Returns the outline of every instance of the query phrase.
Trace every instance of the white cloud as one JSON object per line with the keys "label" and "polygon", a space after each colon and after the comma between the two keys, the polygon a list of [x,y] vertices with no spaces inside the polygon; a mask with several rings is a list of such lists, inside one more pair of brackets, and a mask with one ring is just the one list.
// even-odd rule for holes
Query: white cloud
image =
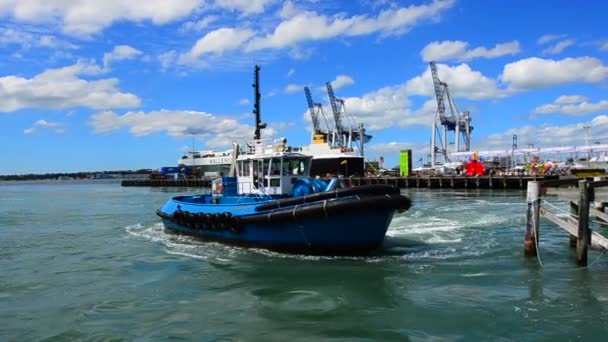
{"label": "white cloud", "polygon": [[562,39],[568,36],[565,34],[548,34],[541,36],[537,41],[537,43],[540,45],[544,44],[561,39]]}
{"label": "white cloud", "polygon": [[599,49],[602,51],[608,51],[608,42],[603,42],[602,44],[601,42]]}
{"label": "white cloud", "polygon": [[603,81],[608,75],[608,68],[599,59],[590,57],[566,58],[561,60],[543,59],[534,57],[524,59],[505,65],[501,78],[501,80],[509,85],[510,90],[523,90],[547,87],[568,83],[576,82],[589,83],[597,83]]}
{"label": "white cloud", "polygon": [[572,45],[575,43],[575,39],[565,39],[567,40],[560,41],[558,42],[554,45],[543,50],[543,53],[548,54],[558,54],[562,52],[563,50]]}
{"label": "white cloud", "polygon": [[[221,116],[199,111],[169,110],[159,110],[150,112],[136,111],[131,111],[121,115],[111,111],[105,111],[97,113],[91,116],[89,123],[93,128],[95,133],[107,133],[128,127],[130,133],[136,136],[144,136],[165,131],[169,136],[178,137],[193,135],[204,138],[208,147],[228,147],[234,141],[240,141],[252,137],[254,130],[253,126],[243,124],[234,118]],[[265,135],[272,135],[276,133],[272,128],[266,128]]]}
{"label": "white cloud", "polygon": [[161,69],[164,71],[168,70],[178,58],[178,54],[175,50],[171,50],[161,54],[157,57],[161,65]]}
{"label": "white cloud", "polygon": [[206,28],[212,23],[218,20],[218,16],[208,16],[201,19],[194,21],[188,21],[183,24],[180,28],[181,31],[190,31],[199,32]]}
{"label": "white cloud", "polygon": [[518,41],[496,44],[494,48],[489,49],[485,47],[479,47],[469,50],[468,49],[468,42],[460,41],[436,41],[430,43],[423,48],[421,55],[424,61],[445,61],[449,60],[466,61],[478,58],[494,58],[506,55],[513,55],[519,53],[521,50],[520,45]]}
{"label": "white cloud", "polygon": [[243,99],[242,98],[239,102],[239,105],[244,105],[242,106],[248,105],[250,104],[250,100],[246,98]]}
{"label": "white cloud", "polygon": [[454,5],[454,0],[436,0],[431,3],[398,8],[392,8],[382,11],[376,17],[369,17],[365,15],[346,17],[342,14],[330,17],[313,12],[305,12],[291,13],[293,16],[281,22],[274,31],[263,37],[255,37],[247,46],[248,52],[268,48],[277,49],[293,46],[300,42],[318,40],[325,40],[341,36],[355,36],[366,35],[379,32],[385,35],[394,35],[406,33],[415,25],[422,21],[427,20],[437,19],[442,12]]}
{"label": "white cloud", "polygon": [[143,53],[139,50],[127,45],[116,45],[110,53],[104,53],[103,60],[104,66],[106,69],[111,61],[118,61],[132,59],[137,56]]}
{"label": "white cloud", "polygon": [[309,59],[312,55],[315,49],[308,47],[295,46],[289,49],[289,57],[295,60],[305,60]]}
{"label": "white cloud", "polygon": [[[177,59],[173,58],[169,62],[198,67],[208,67],[211,62],[226,62],[218,56],[235,51],[249,53],[265,49],[289,49],[289,56],[294,59],[308,59],[312,53],[312,48],[297,45],[305,41],[325,40],[342,36],[358,36],[379,33],[385,36],[404,34],[417,24],[426,20],[438,20],[440,14],[452,6],[456,0],[435,0],[426,4],[403,7],[392,7],[382,11],[375,16],[361,15],[346,17],[344,13],[328,16],[314,12],[296,9],[292,2],[284,3],[279,15],[283,20],[271,32],[266,34],[244,27],[222,27],[209,32],[197,41],[193,47],[187,52],[181,53]],[[220,7],[228,9],[240,9],[245,14],[254,13],[273,1],[252,1],[231,0],[222,2],[216,2]],[[238,56],[230,56],[232,61],[238,63]],[[164,70],[170,65],[165,63]]]}
{"label": "white cloud", "polygon": [[558,97],[555,101],[556,104],[566,104],[587,101],[587,97],[580,95],[563,95]]}
{"label": "white cloud", "polygon": [[331,81],[332,86],[334,90],[336,90],[345,86],[351,85],[355,83],[351,76],[345,75],[338,75],[335,80]]}
{"label": "white cloud", "polygon": [[[490,98],[497,98],[506,96],[505,92],[497,88],[496,81],[485,76],[480,72],[471,69],[469,65],[464,63],[457,66],[450,66],[443,64],[437,64],[438,72],[440,80],[448,84],[451,95],[456,97],[476,100]],[[434,89],[430,69],[431,68],[427,68],[424,73],[407,81],[406,86],[407,92],[411,95],[415,95],[434,96]]]}
{"label": "white cloud", "polygon": [[271,4],[277,2],[277,0],[216,0],[215,2],[217,6],[225,9],[242,12],[244,15],[259,13],[263,12],[266,7]]}
{"label": "white cloud", "polygon": [[0,27],[0,45],[12,45],[10,44],[18,45],[25,49],[34,47],[55,48],[68,49],[73,50],[79,47],[65,40],[60,39],[53,35],[38,33],[40,32],[33,32],[17,27]]}
{"label": "white cloud", "polygon": [[282,6],[278,13],[279,17],[285,19],[293,17],[301,13],[305,12],[305,11],[299,8],[294,5],[293,1],[289,0],[285,1],[284,1]]}
{"label": "white cloud", "polygon": [[286,77],[288,78],[294,75],[295,73],[295,69],[292,68],[291,67],[287,73]]}
{"label": "white cloud", "polygon": [[31,134],[48,132],[60,134],[65,131],[61,123],[55,122],[51,122],[41,119],[40,119],[35,122],[33,126],[24,130],[24,134]]}
{"label": "white cloud", "polygon": [[[345,99],[345,104],[347,109],[355,118],[359,122],[363,123],[368,130],[379,130],[397,126],[402,127],[406,127],[416,125],[429,125],[432,120],[432,116],[428,117],[410,108],[411,104],[409,100],[405,85],[396,85],[382,88],[359,97],[350,97]],[[332,113],[328,109],[325,113]]]}
{"label": "white cloud", "polygon": [[87,107],[97,109],[136,107],[140,105],[140,100],[136,95],[122,92],[117,88],[118,80],[114,78],[91,80],[87,80],[77,77],[81,75],[97,75],[102,72],[101,68],[93,63],[80,61],[73,65],[55,69],[49,69],[29,79],[16,76],[6,76],[0,78],[0,111],[14,111],[26,108],[57,108],[61,109],[77,107]]}
{"label": "white cloud", "polygon": [[579,116],[608,110],[608,100],[603,100],[596,103],[591,103],[583,96],[574,95],[572,96],[561,96],[554,101],[554,103],[544,105],[537,107],[533,112],[537,114],[544,114],[557,113],[575,116]]}
{"label": "white cloud", "polygon": [[253,31],[249,29],[222,28],[208,32],[205,36],[204,36],[198,40],[188,53],[180,55],[179,61],[183,64],[189,64],[196,63],[201,56],[210,54],[215,55],[220,55],[228,51],[234,50],[239,48],[254,35]]}
{"label": "white cloud", "polygon": [[4,0],[0,5],[0,16],[11,15],[17,21],[21,22],[58,24],[65,33],[78,36],[89,36],[99,32],[116,21],[123,20],[140,22],[148,20],[157,25],[165,24],[187,16],[202,5],[202,1],[196,0],[169,1],[163,0],[134,1],[112,0],[97,1],[93,0],[49,1],[32,1]]}
{"label": "white cloud", "polygon": [[288,94],[292,94],[298,92],[303,91],[303,89],[305,85],[297,84],[289,84],[285,87],[284,92]]}

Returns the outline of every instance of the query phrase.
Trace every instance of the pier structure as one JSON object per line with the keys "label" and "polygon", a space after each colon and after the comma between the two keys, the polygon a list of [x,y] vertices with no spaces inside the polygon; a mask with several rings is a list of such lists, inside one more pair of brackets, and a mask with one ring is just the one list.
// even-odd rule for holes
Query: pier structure
{"label": "pier structure", "polygon": [[[555,180],[529,181],[527,187],[527,200],[526,219],[524,239],[524,255],[534,257],[538,256],[539,238],[540,234],[539,223],[541,218],[547,219],[568,232],[570,237],[570,246],[576,249],[576,259],[577,265],[584,267],[588,265],[588,247],[601,251],[608,249],[608,238],[591,228],[594,221],[599,226],[608,224],[608,214],[604,212],[608,199],[597,198],[595,189],[608,186],[608,181],[596,176],[593,181],[587,179],[577,180]],[[542,197],[546,192],[548,187],[557,187],[566,185],[578,187],[578,202],[570,200],[570,207],[569,216],[565,217],[561,216],[543,206]]]}
{"label": "pier structure", "polygon": [[[420,176],[396,177],[353,177],[343,178],[344,182],[349,186],[355,186],[373,184],[389,184],[401,189],[417,188],[422,189],[500,189],[524,190],[530,181],[541,181],[558,179],[558,176],[505,176],[492,176],[492,175],[476,177],[458,176]],[[122,186],[141,186],[164,187],[210,187],[212,179],[182,180],[138,180],[122,180]]]}

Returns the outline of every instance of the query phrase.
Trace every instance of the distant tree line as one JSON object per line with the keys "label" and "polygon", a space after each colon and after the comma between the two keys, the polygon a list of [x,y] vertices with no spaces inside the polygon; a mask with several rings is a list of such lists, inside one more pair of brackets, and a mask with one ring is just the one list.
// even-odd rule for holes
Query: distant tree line
{"label": "distant tree line", "polygon": [[65,179],[82,179],[105,178],[117,178],[126,175],[147,175],[155,171],[151,169],[140,169],[138,170],[125,170],[103,171],[84,172],[64,173],[27,174],[11,175],[0,175],[0,180],[10,181],[31,180]]}

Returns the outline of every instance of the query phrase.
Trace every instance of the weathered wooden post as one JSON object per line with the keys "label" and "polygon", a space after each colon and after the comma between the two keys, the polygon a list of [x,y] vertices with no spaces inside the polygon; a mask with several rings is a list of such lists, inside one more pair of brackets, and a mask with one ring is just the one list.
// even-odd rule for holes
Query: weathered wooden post
{"label": "weathered wooden post", "polygon": [[528,181],[527,186],[527,203],[526,222],[524,244],[524,256],[537,256],[537,249],[539,230],[540,195],[540,182],[534,181]]}
{"label": "weathered wooden post", "polygon": [[[578,207],[574,202],[570,201],[570,210],[571,216],[573,220],[577,221],[578,211]],[[577,237],[574,235],[570,234],[570,240],[569,238],[571,248],[576,248],[577,244]]]}
{"label": "weathered wooden post", "polygon": [[578,206],[578,236],[576,252],[577,262],[578,266],[587,266],[588,254],[588,247],[591,243],[591,232],[589,228],[589,208],[590,202],[594,200],[593,198],[594,190],[589,181],[585,180],[581,180],[578,184],[579,188],[579,194],[580,196]]}

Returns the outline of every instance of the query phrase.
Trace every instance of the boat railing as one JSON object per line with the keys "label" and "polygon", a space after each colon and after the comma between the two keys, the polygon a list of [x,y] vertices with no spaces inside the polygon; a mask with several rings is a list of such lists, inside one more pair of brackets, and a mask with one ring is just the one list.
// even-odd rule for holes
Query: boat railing
{"label": "boat railing", "polygon": [[287,151],[286,140],[285,138],[271,139],[273,138],[266,138],[262,139],[257,139],[249,141],[246,145],[245,153],[251,155],[257,155],[270,153],[275,152],[283,152]]}

